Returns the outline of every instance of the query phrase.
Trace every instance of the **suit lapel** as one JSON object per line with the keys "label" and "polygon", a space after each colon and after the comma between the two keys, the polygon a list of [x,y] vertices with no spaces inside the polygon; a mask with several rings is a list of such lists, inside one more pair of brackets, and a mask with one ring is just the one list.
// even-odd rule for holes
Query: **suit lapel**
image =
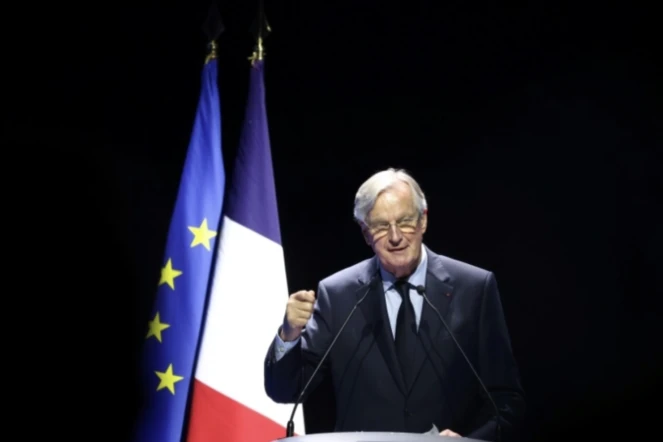
{"label": "suit lapel", "polygon": [[[426,296],[440,313],[448,324],[447,316],[449,309],[449,305],[453,297],[453,292],[454,288],[451,284],[451,278],[449,274],[443,266],[438,256],[427,249],[428,259],[428,267],[426,277]],[[439,334],[444,327],[435,312],[424,299],[419,330],[420,342],[423,346],[415,353],[413,362],[414,366],[414,372],[418,375],[427,357],[427,353],[433,351],[430,348],[431,343],[436,342]],[[421,337],[422,334],[428,334],[429,336]]]}
{"label": "suit lapel", "polygon": [[[360,305],[361,310],[367,323],[371,325],[374,338],[385,360],[394,380],[403,394],[406,394],[406,389],[398,361],[395,349],[394,341],[386,308],[385,296],[381,278],[377,277],[371,281],[368,295]],[[373,267],[368,272],[373,276],[377,270],[377,257]],[[366,283],[371,277],[360,279],[360,283]],[[364,291],[360,290],[356,296],[360,297],[363,295]]]}

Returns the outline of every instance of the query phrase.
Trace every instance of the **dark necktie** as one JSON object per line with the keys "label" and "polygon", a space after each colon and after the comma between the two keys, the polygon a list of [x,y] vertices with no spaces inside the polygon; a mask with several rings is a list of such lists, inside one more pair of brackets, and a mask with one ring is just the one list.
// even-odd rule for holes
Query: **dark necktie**
{"label": "dark necktie", "polygon": [[398,280],[395,284],[395,288],[402,298],[402,302],[398,312],[397,319],[395,337],[395,346],[397,355],[407,388],[411,381],[411,373],[409,372],[412,368],[412,353],[414,349],[415,341],[414,343],[415,335],[414,330],[416,326],[414,311],[409,294],[410,284],[405,280]]}

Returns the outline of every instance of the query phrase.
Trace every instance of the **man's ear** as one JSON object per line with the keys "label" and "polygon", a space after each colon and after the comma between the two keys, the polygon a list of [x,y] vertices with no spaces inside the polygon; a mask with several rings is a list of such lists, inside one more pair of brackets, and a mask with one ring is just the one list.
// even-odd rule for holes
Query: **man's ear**
{"label": "man's ear", "polygon": [[422,233],[425,233],[427,228],[427,223],[428,219],[427,217],[428,213],[428,209],[424,209],[424,210],[421,216],[421,227]]}
{"label": "man's ear", "polygon": [[372,248],[372,238],[368,229],[365,225],[361,225],[361,232],[367,245],[371,246]]}

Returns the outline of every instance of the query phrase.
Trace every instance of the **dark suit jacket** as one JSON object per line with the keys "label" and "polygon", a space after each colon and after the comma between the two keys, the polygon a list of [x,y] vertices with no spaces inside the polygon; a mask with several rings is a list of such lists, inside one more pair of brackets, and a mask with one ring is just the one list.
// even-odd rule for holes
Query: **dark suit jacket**
{"label": "dark suit jacket", "polygon": [[[439,430],[449,428],[467,437],[486,440],[495,440],[494,413],[471,370],[433,310],[425,302],[422,312],[417,350],[412,362],[417,374],[416,380],[410,389],[406,389],[400,371],[388,318],[377,258],[373,257],[329,276],[319,283],[314,313],[303,333],[298,345],[277,362],[274,357],[274,342],[269,349],[265,361],[265,390],[273,400],[280,403],[293,403],[342,324],[357,302],[364,294],[369,293],[352,316],[311,385],[309,391],[325,376],[332,382],[336,405],[335,431],[368,431],[427,432],[435,424]],[[508,440],[523,418],[525,402],[494,275],[490,272],[462,262],[436,254],[426,248],[428,256],[426,283],[427,296],[440,312],[490,392],[500,411],[503,442]]]}

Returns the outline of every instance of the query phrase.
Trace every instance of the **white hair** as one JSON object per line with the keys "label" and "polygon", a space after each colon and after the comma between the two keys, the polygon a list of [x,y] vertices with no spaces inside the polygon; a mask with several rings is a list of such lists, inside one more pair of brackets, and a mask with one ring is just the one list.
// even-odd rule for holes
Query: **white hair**
{"label": "white hair", "polygon": [[411,189],[415,206],[420,216],[422,215],[427,208],[427,203],[426,198],[418,183],[412,176],[402,169],[390,168],[376,173],[366,180],[359,188],[356,194],[354,204],[354,217],[357,222],[367,224],[366,219],[373,207],[377,198],[386,190],[390,188],[395,184],[399,182],[405,182]]}

